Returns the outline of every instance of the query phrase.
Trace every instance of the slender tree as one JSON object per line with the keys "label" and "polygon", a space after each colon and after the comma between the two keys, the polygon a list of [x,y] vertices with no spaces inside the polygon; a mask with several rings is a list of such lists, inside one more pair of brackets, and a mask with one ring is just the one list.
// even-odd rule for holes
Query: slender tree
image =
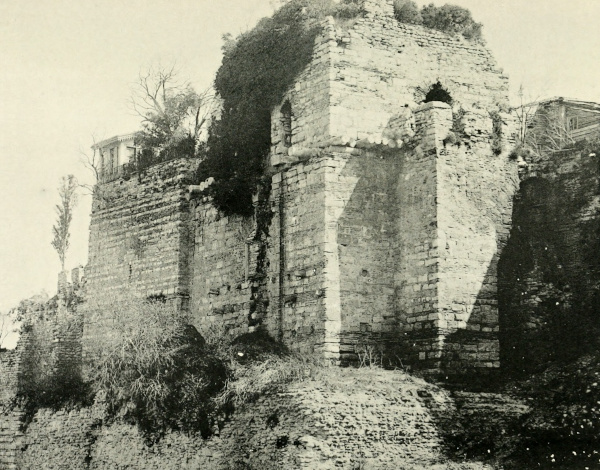
{"label": "slender tree", "polygon": [[73,211],[77,203],[77,190],[78,186],[77,179],[72,175],[62,177],[58,190],[60,198],[60,203],[55,206],[57,217],[56,223],[52,229],[54,237],[51,243],[54,248],[57,252],[61,263],[61,269],[64,270],[66,254],[69,248],[70,226],[72,219]]}

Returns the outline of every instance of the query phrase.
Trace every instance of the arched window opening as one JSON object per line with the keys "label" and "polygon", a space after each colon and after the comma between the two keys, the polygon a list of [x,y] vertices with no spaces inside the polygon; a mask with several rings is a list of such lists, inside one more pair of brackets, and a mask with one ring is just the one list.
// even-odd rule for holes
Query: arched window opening
{"label": "arched window opening", "polygon": [[425,97],[424,103],[433,101],[437,101],[446,103],[450,105],[452,104],[453,100],[449,92],[448,92],[439,81],[432,85]]}
{"label": "arched window opening", "polygon": [[292,110],[290,102],[287,99],[281,109],[281,122],[283,134],[282,139],[285,147],[290,147],[292,144]]}

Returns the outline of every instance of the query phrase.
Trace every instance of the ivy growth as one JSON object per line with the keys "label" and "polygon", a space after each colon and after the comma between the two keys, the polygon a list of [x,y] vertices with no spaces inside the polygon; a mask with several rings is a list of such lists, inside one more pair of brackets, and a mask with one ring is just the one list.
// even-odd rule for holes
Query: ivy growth
{"label": "ivy growth", "polygon": [[338,4],[330,0],[292,0],[276,11],[272,18],[262,19],[254,29],[241,35],[235,41],[229,36],[225,37],[223,60],[215,79],[215,89],[222,101],[222,111],[220,119],[213,121],[209,130],[206,154],[198,170],[198,180],[203,181],[210,177],[214,177],[214,182],[207,190],[217,208],[227,214],[248,215],[252,213],[252,196],[264,173],[271,142],[271,109],[282,101],[284,94],[292,85],[297,76],[311,60],[315,38],[319,31],[318,21],[330,15],[340,18],[350,18],[360,15],[362,11],[362,0],[344,0]]}
{"label": "ivy growth", "polygon": [[492,134],[492,150],[495,155],[499,155],[504,151],[503,140],[503,125],[504,123],[502,117],[498,111],[493,111],[489,113],[493,123]]}

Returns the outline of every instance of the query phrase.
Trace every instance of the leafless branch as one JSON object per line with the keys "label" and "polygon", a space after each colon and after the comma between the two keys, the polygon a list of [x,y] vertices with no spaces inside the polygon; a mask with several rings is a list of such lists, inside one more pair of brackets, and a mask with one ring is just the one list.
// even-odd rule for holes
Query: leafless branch
{"label": "leafless branch", "polygon": [[1,349],[4,342],[10,333],[8,315],[4,313],[0,313],[0,347]]}
{"label": "leafless branch", "polygon": [[524,94],[522,85],[519,90],[520,105],[512,110],[517,120],[518,128],[517,141],[520,147],[528,149],[539,157],[547,153],[560,150],[573,144],[574,140],[567,124],[558,111],[551,103],[542,103],[538,100],[524,100]]}
{"label": "leafless branch", "polygon": [[194,90],[189,82],[182,82],[178,80],[176,68],[172,66],[168,68],[151,68],[144,72],[139,74],[138,79],[132,88],[130,103],[132,109],[141,119],[143,128],[138,137],[142,147],[148,147],[156,149],[166,148],[188,137],[192,138],[197,143],[204,137],[204,133],[216,108],[216,102],[212,88],[199,93]]}

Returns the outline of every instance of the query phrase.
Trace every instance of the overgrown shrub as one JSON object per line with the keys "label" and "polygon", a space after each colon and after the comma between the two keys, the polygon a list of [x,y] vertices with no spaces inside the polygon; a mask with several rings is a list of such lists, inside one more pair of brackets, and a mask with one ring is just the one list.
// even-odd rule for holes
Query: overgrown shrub
{"label": "overgrown shrub", "polygon": [[421,11],[424,26],[446,32],[456,34],[462,34],[465,38],[474,40],[481,39],[482,24],[474,21],[469,10],[455,5],[446,4],[441,7],[436,7],[433,3],[423,7]]}
{"label": "overgrown shrub", "polygon": [[158,439],[166,430],[176,430],[208,436],[237,407],[305,375],[314,364],[306,358],[290,354],[286,347],[262,330],[233,338],[223,326],[207,330],[204,339],[168,299],[156,298],[144,301],[134,300],[97,311],[114,326],[110,334],[98,338],[90,356],[93,373],[91,383],[94,392],[106,403],[108,415],[114,418],[119,417],[138,425],[149,442]]}
{"label": "overgrown shrub", "polygon": [[394,0],[394,11],[395,17],[400,23],[416,24],[421,25],[423,21],[421,14],[415,2],[410,0]]}
{"label": "overgrown shrub", "polygon": [[222,101],[222,112],[219,120],[214,120],[209,130],[206,155],[198,170],[198,178],[201,182],[213,176],[215,181],[207,190],[217,208],[228,214],[249,215],[252,211],[252,196],[264,172],[271,142],[271,109],[282,101],[284,93],[290,88],[297,76],[311,60],[315,38],[319,31],[317,21],[329,15],[345,18],[359,15],[362,10],[362,0],[345,0],[337,4],[331,0],[292,0],[281,8],[270,18],[263,18],[254,29],[241,35],[235,41],[225,37],[223,60],[215,79],[215,88]]}
{"label": "overgrown shrub", "polygon": [[156,436],[168,428],[208,435],[219,411],[211,400],[223,387],[229,375],[225,364],[204,347],[204,341],[195,328],[187,324],[173,304],[156,301],[128,302],[116,308],[114,322],[118,326],[95,354],[93,384],[95,391],[102,393],[108,406],[108,411],[111,416],[121,415],[137,424],[148,437]]}
{"label": "overgrown shrub", "polygon": [[438,30],[453,34],[461,34],[466,38],[472,40],[481,40],[482,36],[482,24],[474,21],[469,10],[455,5],[446,4],[439,8],[433,4],[426,5],[419,11],[416,4],[412,1],[408,0],[395,0],[394,5],[394,11],[396,19],[401,23],[418,24],[429,28]]}
{"label": "overgrown shrub", "polygon": [[492,137],[492,143],[491,145],[494,155],[500,155],[504,151],[503,138],[503,127],[504,123],[502,117],[498,111],[489,112],[493,122]]}

